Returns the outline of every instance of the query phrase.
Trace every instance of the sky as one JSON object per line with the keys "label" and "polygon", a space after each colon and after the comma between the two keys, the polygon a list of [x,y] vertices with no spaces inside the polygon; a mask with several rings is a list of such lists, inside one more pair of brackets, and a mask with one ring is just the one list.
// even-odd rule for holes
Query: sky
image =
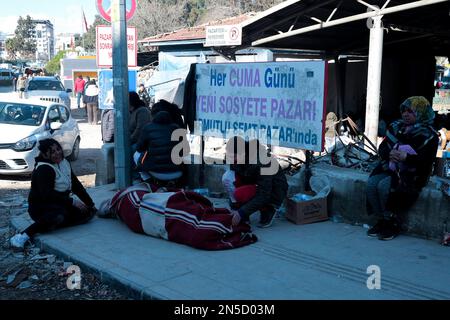
{"label": "sky", "polygon": [[49,20],[53,23],[55,35],[61,33],[83,33],[82,14],[82,7],[85,14],[88,26],[92,24],[97,13],[96,4],[97,0],[0,0],[0,32],[7,33],[13,33],[17,25],[17,21],[20,15],[24,18],[28,15],[33,19],[42,19]]}

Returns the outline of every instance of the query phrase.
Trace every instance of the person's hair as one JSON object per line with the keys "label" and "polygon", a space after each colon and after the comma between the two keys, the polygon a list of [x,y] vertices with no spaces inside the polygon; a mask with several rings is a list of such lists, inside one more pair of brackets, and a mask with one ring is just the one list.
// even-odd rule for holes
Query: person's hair
{"label": "person's hair", "polygon": [[77,77],[82,79],[83,77],[84,76],[80,75]]}
{"label": "person's hair", "polygon": [[96,85],[96,81],[97,80],[94,79],[90,80],[90,84]]}
{"label": "person's hair", "polygon": [[144,84],[141,83],[139,86],[140,87],[144,87],[145,88]]}
{"label": "person's hair", "polygon": [[[248,151],[248,142],[243,139],[242,137],[238,136],[232,136],[228,141],[226,145],[226,152],[232,154],[241,154],[243,150],[247,155]],[[244,147],[244,149],[241,148]]]}
{"label": "person's hair", "polygon": [[145,106],[145,103],[140,99],[138,94],[136,92],[132,91],[130,92],[129,93],[129,104],[134,107],[138,107]]}
{"label": "person's hair", "polygon": [[39,145],[38,147],[39,151],[43,154],[46,154],[50,149],[53,145],[57,145],[62,151],[62,148],[58,141],[52,138],[47,138],[49,139],[46,139],[39,141]]}
{"label": "person's hair", "polygon": [[171,109],[175,109],[174,108],[178,109],[178,106],[163,99],[162,99],[153,105],[151,112],[152,116],[154,116],[161,111],[167,111],[170,113],[171,113]]}

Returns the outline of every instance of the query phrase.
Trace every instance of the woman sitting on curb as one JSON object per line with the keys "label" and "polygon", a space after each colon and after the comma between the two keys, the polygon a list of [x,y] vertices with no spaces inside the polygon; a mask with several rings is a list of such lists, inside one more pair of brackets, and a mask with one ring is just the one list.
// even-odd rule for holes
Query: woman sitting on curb
{"label": "woman sitting on curb", "polygon": [[[265,228],[272,225],[276,211],[281,205],[287,195],[288,187],[286,178],[277,160],[268,154],[267,150],[260,144],[258,140],[254,140],[247,142],[240,137],[235,136],[229,140],[226,146],[227,159],[231,159],[230,170],[225,172],[222,179],[224,186],[230,197],[234,216],[233,220],[233,224],[238,224],[241,220],[245,222],[249,220],[249,216],[255,212],[260,210],[261,215],[258,227]],[[262,163],[263,158],[266,158],[267,163]]]}
{"label": "woman sitting on curb", "polygon": [[[34,223],[24,231],[13,236],[10,240],[11,246],[18,249],[23,249],[26,242],[37,233],[45,233],[55,229],[82,224],[87,222],[94,216],[97,211],[93,201],[72,171],[70,164],[63,156],[63,151],[59,143],[53,139],[47,139],[40,141],[39,147],[40,153],[36,160],[35,168],[32,174],[31,187],[28,199],[29,207],[28,211]],[[71,191],[83,201],[83,203],[70,197]]]}
{"label": "woman sitting on curb", "polygon": [[401,232],[399,214],[408,210],[417,199],[423,187],[427,184],[436,155],[438,144],[438,135],[432,126],[434,115],[433,110],[427,99],[421,96],[414,96],[405,100],[400,107],[402,119],[391,124],[388,129],[385,138],[379,147],[380,162],[370,175],[367,186],[367,198],[369,212],[379,216],[379,221],[366,233],[371,237],[377,237],[381,240],[391,240]]}

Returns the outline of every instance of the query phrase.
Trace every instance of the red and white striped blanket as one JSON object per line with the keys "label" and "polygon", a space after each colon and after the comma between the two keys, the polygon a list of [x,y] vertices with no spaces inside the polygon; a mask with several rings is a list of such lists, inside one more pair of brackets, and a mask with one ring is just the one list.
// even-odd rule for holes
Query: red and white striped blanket
{"label": "red and white striped blanket", "polygon": [[256,242],[257,238],[251,231],[250,224],[242,223],[236,226],[232,226],[232,216],[229,210],[224,208],[215,208],[209,200],[197,193],[186,191],[153,193],[149,185],[142,184],[137,186],[133,186],[116,194],[111,201],[112,208],[123,222],[134,232],[141,233],[179,243],[185,244],[199,249],[214,250],[230,249],[244,246]]}

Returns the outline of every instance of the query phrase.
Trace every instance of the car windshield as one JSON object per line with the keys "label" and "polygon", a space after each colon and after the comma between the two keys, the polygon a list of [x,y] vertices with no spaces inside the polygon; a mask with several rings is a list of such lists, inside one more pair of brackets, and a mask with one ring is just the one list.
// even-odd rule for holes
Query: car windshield
{"label": "car windshield", "polygon": [[30,81],[28,87],[28,91],[40,90],[53,91],[64,91],[64,87],[62,85],[59,81],[51,80],[34,80]]}
{"label": "car windshield", "polygon": [[42,106],[18,103],[14,103],[0,102],[0,123],[7,124],[20,125],[35,126],[39,126],[42,122],[46,108]]}

